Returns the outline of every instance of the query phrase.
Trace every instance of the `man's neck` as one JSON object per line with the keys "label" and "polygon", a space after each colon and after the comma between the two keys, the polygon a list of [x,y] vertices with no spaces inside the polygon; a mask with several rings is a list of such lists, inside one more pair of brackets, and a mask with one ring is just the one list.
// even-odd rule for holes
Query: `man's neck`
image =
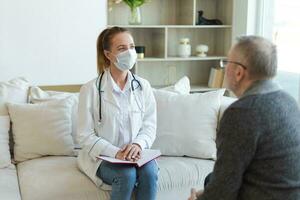
{"label": "man's neck", "polygon": [[253,80],[248,80],[246,81],[247,80],[243,81],[240,85],[236,90],[235,92],[234,90],[234,94],[239,98],[252,86],[255,81]]}

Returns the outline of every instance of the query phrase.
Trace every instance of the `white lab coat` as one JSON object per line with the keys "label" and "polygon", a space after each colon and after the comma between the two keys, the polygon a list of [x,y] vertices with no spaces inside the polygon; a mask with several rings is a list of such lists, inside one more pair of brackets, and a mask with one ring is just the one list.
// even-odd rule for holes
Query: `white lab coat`
{"label": "white lab coat", "polygon": [[[80,169],[98,186],[102,186],[103,181],[96,176],[96,172],[101,162],[96,156],[99,156],[104,149],[109,148],[109,152],[111,152],[111,156],[114,156],[119,149],[116,145],[118,141],[119,134],[116,122],[117,122],[116,118],[119,112],[119,106],[112,92],[113,88],[112,84],[108,80],[108,70],[106,70],[103,75],[101,86],[101,93],[102,121],[99,123],[99,96],[96,82],[99,80],[95,79],[83,85],[80,91],[78,114],[78,132],[77,139],[82,149],[79,152],[77,161]],[[135,75],[136,79],[142,84],[142,91],[139,87],[133,91],[130,86],[131,93],[130,98],[130,123],[133,143],[138,143],[143,149],[151,147],[156,137],[156,102],[149,82]]]}

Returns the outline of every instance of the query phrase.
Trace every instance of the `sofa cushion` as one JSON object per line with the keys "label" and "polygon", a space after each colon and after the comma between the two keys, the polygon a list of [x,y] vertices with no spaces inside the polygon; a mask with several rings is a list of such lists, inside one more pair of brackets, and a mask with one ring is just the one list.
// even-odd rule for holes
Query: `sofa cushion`
{"label": "sofa cushion", "polygon": [[89,200],[104,199],[100,192],[90,179],[81,172],[77,167],[77,161],[75,157],[59,156],[49,156],[25,161],[17,165],[20,188],[22,196],[22,200],[55,200]]}
{"label": "sofa cushion", "polygon": [[162,90],[173,92],[179,94],[189,94],[191,89],[190,86],[190,81],[188,77],[186,76],[185,76],[180,79],[173,85],[159,89]]}
{"label": "sofa cushion", "polygon": [[24,78],[15,78],[17,79],[13,79],[7,82],[0,82],[0,115],[8,115],[8,112],[5,104],[8,102],[17,103],[26,103],[27,101],[29,84],[27,80]]}
{"label": "sofa cushion", "polygon": [[156,149],[160,149],[163,155],[172,156],[187,156],[208,159],[212,158],[212,159],[216,158],[216,146],[215,142],[219,111],[221,102],[221,98],[224,94],[224,90],[219,90],[210,92],[182,95],[160,90],[156,90],[154,93],[157,104],[157,136],[152,148]]}
{"label": "sofa cushion", "polygon": [[34,86],[30,88],[29,95],[29,101],[34,104],[47,102],[55,100],[62,99],[70,98],[70,97],[74,99],[73,101],[71,118],[72,124],[72,135],[75,146],[75,147],[79,147],[79,145],[77,141],[76,142],[77,134],[77,117],[78,109],[79,93],[60,92],[56,91],[44,91],[38,87]]}
{"label": "sofa cushion", "polygon": [[15,145],[14,146],[15,161],[22,161],[47,155],[74,155],[74,145],[71,133],[71,114],[73,102],[73,99],[69,98],[38,104],[8,104],[9,113],[13,124],[13,132]]}
{"label": "sofa cushion", "polygon": [[[109,187],[105,191],[97,188],[90,179],[79,170],[77,166],[76,158],[72,157],[54,156],[49,156],[32,160],[28,160],[18,164],[18,173],[22,197],[23,200],[40,200],[55,199],[74,200],[78,199],[83,200],[87,199],[92,200],[100,199],[103,200],[109,199],[110,193]],[[205,160],[185,157],[161,157],[157,160],[160,168],[158,192],[163,191],[174,191],[179,190],[182,188],[188,188],[202,185],[207,174],[211,172],[213,168],[214,162],[209,160]],[[185,194],[186,197],[189,194]]]}
{"label": "sofa cushion", "polygon": [[214,162],[215,161],[194,158],[184,157],[171,157],[163,156],[157,159],[159,166],[160,170],[159,175],[159,190],[168,190],[179,189],[185,187],[191,187],[201,185],[203,185],[205,177],[213,170]]}
{"label": "sofa cushion", "polygon": [[[28,81],[24,78],[16,78],[6,82],[0,82],[0,116],[8,116],[8,111],[6,105],[7,102],[20,103],[26,103],[27,101],[28,91],[29,85]],[[0,155],[3,155],[3,150],[7,151],[6,152],[10,150],[11,155],[13,152],[13,142],[12,131],[9,131],[9,142],[10,143],[4,144],[3,137],[8,138],[8,136],[2,135],[5,133],[1,132],[2,136],[1,143],[2,149],[0,153],[2,153]],[[11,158],[10,154],[6,154],[6,156],[0,156],[0,168],[8,166],[11,162]],[[6,148],[10,146],[10,149]]]}
{"label": "sofa cushion", "polygon": [[20,196],[18,180],[16,169],[14,165],[9,167],[1,169],[0,170],[0,199],[3,200],[21,200]]}

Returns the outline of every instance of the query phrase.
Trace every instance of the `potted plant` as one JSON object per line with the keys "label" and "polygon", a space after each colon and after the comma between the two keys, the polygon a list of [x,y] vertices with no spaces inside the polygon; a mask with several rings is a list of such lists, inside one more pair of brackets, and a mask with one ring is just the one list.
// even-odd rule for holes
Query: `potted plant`
{"label": "potted plant", "polygon": [[142,23],[141,19],[141,15],[140,8],[143,4],[149,1],[150,0],[111,0],[109,1],[110,11],[111,9],[111,5],[115,4],[119,4],[119,3],[123,2],[128,5],[128,6],[130,9],[129,24],[132,25],[138,25]]}

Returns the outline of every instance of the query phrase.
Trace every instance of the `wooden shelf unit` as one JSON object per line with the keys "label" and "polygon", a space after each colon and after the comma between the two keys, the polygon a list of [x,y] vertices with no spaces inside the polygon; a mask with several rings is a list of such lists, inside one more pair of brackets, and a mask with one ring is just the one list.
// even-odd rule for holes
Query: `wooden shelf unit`
{"label": "wooden shelf unit", "polygon": [[[194,92],[201,92],[216,89],[207,87],[210,69],[219,65],[219,60],[226,58],[227,53],[232,44],[233,14],[233,10],[234,0],[152,0],[141,7],[142,21],[142,25],[129,25],[128,22],[130,11],[128,6],[122,3],[113,6],[112,11],[108,11],[107,22],[108,27],[117,26],[125,27],[131,32],[134,38],[136,46],[145,46],[145,59],[138,59],[136,66],[134,68],[135,73],[149,80],[152,85],[161,87],[173,84],[180,78],[185,75],[189,77]],[[192,50],[192,55],[187,58],[179,57],[177,52],[179,41],[182,37],[189,38]],[[199,10],[203,10],[205,18],[212,19],[218,19],[222,21],[224,25],[197,25]],[[208,57],[197,57],[195,49],[198,44],[205,44],[209,46]]]}

